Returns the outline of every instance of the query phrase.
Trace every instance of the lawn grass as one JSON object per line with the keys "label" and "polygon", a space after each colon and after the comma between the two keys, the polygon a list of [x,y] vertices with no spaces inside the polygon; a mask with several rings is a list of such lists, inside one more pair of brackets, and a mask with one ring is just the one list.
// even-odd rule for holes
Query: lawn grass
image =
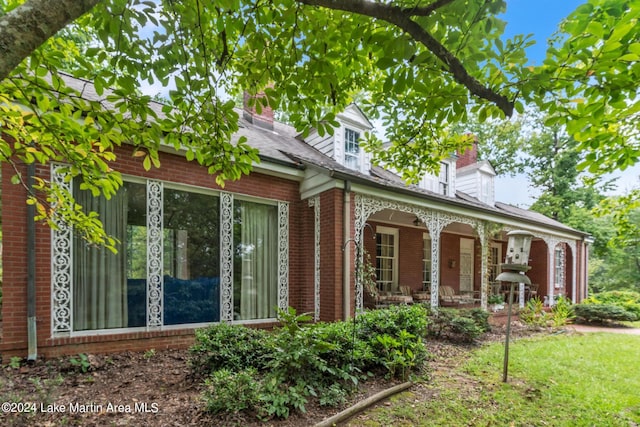
{"label": "lawn grass", "polygon": [[[581,335],[556,335],[520,340],[511,343],[508,383],[502,383],[502,373],[504,349],[503,344],[497,343],[475,350],[469,360],[428,384],[416,387],[411,391],[397,396],[390,404],[379,406],[349,425],[376,426],[380,425],[463,426],[631,426],[640,424],[640,371],[638,362],[640,353],[640,337],[620,334],[597,333]],[[421,397],[431,393],[429,400]]]}

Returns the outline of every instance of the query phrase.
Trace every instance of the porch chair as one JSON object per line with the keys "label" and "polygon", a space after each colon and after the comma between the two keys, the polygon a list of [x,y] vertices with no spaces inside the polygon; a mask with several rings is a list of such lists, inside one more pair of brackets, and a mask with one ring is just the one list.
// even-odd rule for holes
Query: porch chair
{"label": "porch chair", "polygon": [[526,299],[529,299],[537,297],[538,295],[539,284],[535,283],[532,283],[528,288],[528,298]]}
{"label": "porch chair", "polygon": [[443,305],[448,305],[459,304],[462,299],[462,295],[456,295],[454,289],[450,286],[445,286],[440,286],[438,291],[440,303]]}

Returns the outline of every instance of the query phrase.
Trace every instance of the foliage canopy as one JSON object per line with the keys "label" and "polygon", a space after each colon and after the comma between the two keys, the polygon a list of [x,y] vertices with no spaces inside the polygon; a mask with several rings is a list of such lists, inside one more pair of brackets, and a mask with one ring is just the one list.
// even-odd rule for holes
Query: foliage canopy
{"label": "foliage canopy", "polygon": [[[381,151],[382,139],[370,134],[366,148],[378,152],[378,161],[391,163],[411,179],[438,167],[440,158],[468,143],[468,137],[449,133],[448,124],[465,120],[471,111],[483,119],[510,116],[530,104],[547,113],[546,125],[562,126],[586,154],[581,165],[596,173],[629,166],[639,161],[637,84],[640,78],[640,1],[589,0],[563,21],[542,65],[530,66],[524,51],[534,40],[521,34],[507,41],[502,36],[505,23],[497,16],[507,8],[507,0],[435,0],[429,3],[413,0],[382,2],[370,0],[222,0],[218,1],[66,0],[0,0],[0,124],[5,134],[0,149],[3,162],[69,162],[71,175],[82,175],[85,188],[110,196],[121,184],[121,177],[111,169],[114,146],[130,143],[146,168],[159,166],[158,151],[162,143],[186,151],[186,157],[208,167],[220,184],[249,172],[259,155],[242,140],[231,141],[239,118],[230,97],[243,90],[267,93],[256,104],[257,111],[266,105],[285,111],[297,129],[331,132],[336,116],[359,94],[365,94],[363,108],[371,118],[383,121],[389,148]],[[79,214],[70,196],[41,181],[37,187],[48,195],[47,203],[31,198],[42,218],[51,218],[56,205],[65,218],[77,222]],[[169,88],[170,105],[155,104],[142,90],[149,83]],[[93,82],[96,96],[87,97],[87,86],[70,88],[62,71]]]}

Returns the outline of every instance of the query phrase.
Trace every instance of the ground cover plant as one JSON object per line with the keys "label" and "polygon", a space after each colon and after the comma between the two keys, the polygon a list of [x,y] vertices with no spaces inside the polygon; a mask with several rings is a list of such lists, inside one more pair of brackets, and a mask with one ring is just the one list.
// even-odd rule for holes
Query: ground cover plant
{"label": "ground cover plant", "polygon": [[599,323],[622,322],[626,321],[631,322],[640,320],[640,293],[631,291],[609,291],[593,295],[583,301],[582,303],[575,306],[576,320],[581,323]]}
{"label": "ground cover plant", "polygon": [[196,333],[196,343],[191,349],[190,365],[193,379],[204,379],[205,388],[203,394],[206,409],[212,413],[247,413],[259,419],[287,418],[292,411],[304,412],[310,399],[316,398],[321,406],[335,406],[344,403],[348,395],[356,390],[359,382],[373,376],[383,376],[388,379],[407,380],[411,374],[421,369],[427,356],[423,339],[426,334],[427,312],[424,306],[395,306],[388,309],[366,312],[348,322],[312,323],[309,315],[296,313],[293,308],[279,313],[281,326],[272,332],[258,331],[239,325],[217,324]]}
{"label": "ground cover plant", "polygon": [[472,342],[486,332],[490,330],[490,326],[488,321],[489,315],[487,311],[480,309],[464,309],[444,308],[428,309],[428,321],[427,333],[429,337],[439,339],[445,339],[456,342]]}
{"label": "ground cover plant", "polygon": [[436,376],[433,381],[396,397],[390,405],[382,405],[357,417],[348,424],[354,426],[410,425],[429,426],[511,425],[521,426],[538,425],[561,426],[631,426],[640,423],[640,395],[636,392],[640,386],[640,373],[637,368],[638,337],[619,334],[556,334],[539,335],[534,338],[517,340],[510,345],[510,364],[508,382],[502,383],[503,344],[496,343],[474,350],[469,357],[457,353],[450,360],[442,361],[448,374]]}
{"label": "ground cover plant", "polygon": [[544,306],[543,301],[536,297],[528,300],[523,308],[518,313],[520,321],[534,328],[560,328],[574,321],[576,314],[575,310],[576,306],[572,304],[570,300],[564,297],[560,296],[549,310]]}

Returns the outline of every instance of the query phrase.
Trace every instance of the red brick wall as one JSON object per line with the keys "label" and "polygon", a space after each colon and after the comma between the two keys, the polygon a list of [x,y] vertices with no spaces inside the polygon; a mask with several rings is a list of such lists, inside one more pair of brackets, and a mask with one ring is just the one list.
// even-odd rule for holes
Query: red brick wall
{"label": "red brick wall", "polygon": [[[133,157],[130,146],[115,149],[119,161],[112,167],[124,174],[185,184],[289,202],[290,215],[289,230],[289,248],[290,268],[289,272],[290,304],[300,312],[313,310],[313,211],[306,202],[299,201],[299,183],[280,178],[254,173],[236,182],[227,182],[224,190],[216,185],[214,176],[208,174],[206,168],[197,166],[194,162],[186,162],[183,157],[165,153],[161,154],[161,169],[144,170],[141,159]],[[26,218],[25,192],[22,186],[10,184],[10,178],[15,172],[4,162],[2,166],[3,240],[3,270],[2,339],[0,350],[3,354],[25,355],[27,346],[26,284],[27,280],[26,249]],[[51,339],[51,255],[50,228],[38,223],[36,235],[36,300],[37,336],[40,355],[46,355],[78,352],[81,347],[87,352],[104,352],[125,349],[129,350],[190,345],[193,329],[105,335],[59,339]],[[37,175],[49,180],[49,167],[38,167]],[[325,216],[323,221],[334,223],[334,218]],[[340,269],[333,267],[326,274],[334,273]],[[25,173],[25,167],[20,167],[20,172]]]}
{"label": "red brick wall", "polygon": [[[335,189],[322,193],[320,199],[321,212],[320,219],[321,236],[320,241],[320,257],[321,261],[320,276],[320,319],[325,322],[343,318],[342,304],[343,288],[342,266],[343,216],[343,190]],[[310,280],[313,284],[313,275]]]}
{"label": "red brick wall", "polygon": [[530,254],[530,260],[529,264],[532,268],[525,274],[530,278],[531,282],[539,284],[538,293],[539,298],[542,299],[548,294],[548,257],[547,246],[545,242],[541,240],[533,240],[531,245]]}
{"label": "red brick wall", "polygon": [[461,168],[473,164],[477,162],[478,152],[478,143],[474,142],[471,147],[470,147],[463,152],[459,153],[459,157],[456,163],[456,168]]}
{"label": "red brick wall", "polygon": [[[423,252],[423,230],[411,227],[405,227],[368,221],[375,231],[377,226],[384,226],[398,229],[399,233],[398,284],[401,286],[409,286],[416,291],[422,289],[422,270],[423,266],[422,262]],[[371,258],[371,262],[375,264],[376,258],[376,240],[371,238],[368,230],[365,230],[366,238],[364,239],[365,247]]]}
{"label": "red brick wall", "polygon": [[399,285],[404,286],[410,286],[412,290],[417,291],[422,290],[423,254],[423,231],[425,230],[407,227],[399,227],[399,278]]}
{"label": "red brick wall", "polygon": [[[459,290],[459,263],[460,241],[460,235],[447,234],[443,233],[440,237],[440,251],[441,255],[440,262],[440,286],[451,286],[458,294]],[[455,266],[450,268],[449,261],[451,260],[455,260]]]}
{"label": "red brick wall", "polygon": [[[423,230],[412,227],[405,227],[368,221],[374,227],[381,225],[399,229],[399,239],[398,280],[399,284],[409,286],[414,290],[422,290],[422,284]],[[442,233],[440,237],[440,254],[440,284],[451,286],[454,290],[459,291],[459,277],[460,271],[459,262],[460,238],[465,236],[453,234]],[[480,290],[481,276],[481,250],[479,241],[475,238],[474,255],[474,283],[475,289]],[[371,256],[371,261],[375,263],[376,243],[371,239],[365,239],[365,247]],[[455,266],[449,267],[449,259],[455,260]]]}

